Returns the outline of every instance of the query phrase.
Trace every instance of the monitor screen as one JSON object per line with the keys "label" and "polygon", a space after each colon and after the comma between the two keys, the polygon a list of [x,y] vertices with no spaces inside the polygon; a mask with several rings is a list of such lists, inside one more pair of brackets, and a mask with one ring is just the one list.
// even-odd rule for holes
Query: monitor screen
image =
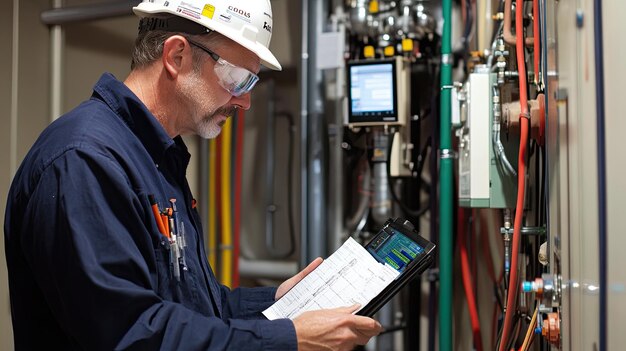
{"label": "monitor screen", "polygon": [[406,268],[408,264],[424,251],[424,248],[419,245],[407,236],[392,228],[389,228],[390,234],[386,231],[380,233],[377,238],[367,245],[367,249],[372,253],[377,260],[388,264],[397,270],[401,272]]}
{"label": "monitor screen", "polygon": [[357,61],[349,64],[349,87],[348,91],[349,99],[349,123],[388,122],[395,122],[398,120],[396,82],[395,61]]}

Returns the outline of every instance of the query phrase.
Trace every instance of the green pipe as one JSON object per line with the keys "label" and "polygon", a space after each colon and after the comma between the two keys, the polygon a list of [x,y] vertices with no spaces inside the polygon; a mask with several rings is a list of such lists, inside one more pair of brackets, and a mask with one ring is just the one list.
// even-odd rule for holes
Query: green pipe
{"label": "green pipe", "polygon": [[442,0],[443,27],[441,51],[442,57],[441,67],[440,144],[440,211],[439,226],[440,224],[439,247],[440,284],[439,291],[439,351],[452,351],[452,273],[453,251],[452,246],[453,202],[453,167],[454,163],[451,142],[451,98],[452,78],[451,29],[451,0]]}

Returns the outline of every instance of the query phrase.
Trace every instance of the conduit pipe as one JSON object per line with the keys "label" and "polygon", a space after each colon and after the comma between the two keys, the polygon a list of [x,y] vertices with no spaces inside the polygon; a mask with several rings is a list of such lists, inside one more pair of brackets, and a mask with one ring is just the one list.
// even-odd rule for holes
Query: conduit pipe
{"label": "conduit pipe", "polygon": [[392,205],[391,207],[392,202],[390,192],[392,190],[389,186],[387,170],[387,165],[390,160],[385,161],[387,162],[374,162],[373,167],[373,184],[374,186],[370,212],[372,218],[376,224],[381,226],[391,217]]}
{"label": "conduit pipe", "polygon": [[[64,28],[60,25],[54,25],[50,27],[50,58],[51,56],[50,65],[51,72],[50,83],[50,121],[53,121],[62,115],[62,101],[63,83],[62,79],[63,75],[63,57],[64,35]],[[54,0],[52,5],[56,8],[60,8],[63,4],[63,0]]]}
{"label": "conduit pipe", "polygon": [[451,102],[452,76],[452,66],[453,60],[451,46],[452,8],[452,0],[442,0],[443,29],[442,33],[441,62],[440,139],[440,217],[439,226],[440,230],[439,243],[440,276],[439,297],[439,351],[452,351],[452,346],[452,260],[453,254],[452,245],[453,201],[453,170],[454,164],[451,140]]}
{"label": "conduit pipe", "polygon": [[141,0],[109,2],[105,1],[101,3],[60,8],[43,11],[40,16],[42,23],[49,25],[61,25],[69,23],[84,21],[90,21],[102,19],[132,15],[132,8],[141,2]]}
{"label": "conduit pipe", "polygon": [[539,80],[539,62],[540,58],[539,39],[539,15],[538,0],[533,0],[533,31],[534,57],[534,85],[538,84]]}
{"label": "conduit pipe", "polygon": [[363,219],[368,213],[371,194],[371,170],[367,161],[367,158],[362,158],[357,167],[359,172],[357,178],[357,193],[356,195],[359,199],[357,208],[354,214],[346,219],[345,226],[348,231],[358,231],[358,228]]}
{"label": "conduit pipe", "polygon": [[518,164],[518,183],[517,200],[515,212],[514,227],[514,232],[512,242],[512,249],[511,270],[507,298],[506,310],[502,335],[499,347],[499,351],[505,351],[514,314],[516,310],[519,266],[518,268],[518,258],[521,235],[521,229],[524,212],[525,186],[526,160],[526,152],[528,140],[529,128],[529,118],[526,75],[525,66],[523,27],[523,11],[516,11],[516,31],[518,34],[516,40],[516,51],[519,76],[520,116],[520,140]]}
{"label": "conduit pipe", "polygon": [[[503,36],[506,43],[510,45],[516,45],[516,36],[520,34],[523,38],[523,27],[522,32],[518,32],[517,27],[516,28],[516,35],[512,34],[511,30],[511,26],[512,14],[511,16],[512,9],[511,0],[505,0],[504,9],[504,14],[503,25],[504,23],[503,32]],[[533,46],[534,42],[533,38],[525,38],[525,46]],[[522,6],[516,6],[516,17],[518,13],[522,13],[522,20],[523,18],[523,0],[522,2]]]}
{"label": "conduit pipe", "polygon": [[18,123],[19,82],[19,33],[20,23],[19,18],[20,13],[19,0],[13,0],[12,25],[11,54],[11,89],[10,122],[10,162],[9,166],[10,176],[12,179],[17,169],[17,145]]}
{"label": "conduit pipe", "polygon": [[313,27],[309,22],[309,18],[308,14],[309,8],[309,0],[301,0],[301,7],[302,11],[301,16],[301,39],[302,43],[301,50],[300,93],[300,102],[301,106],[300,113],[300,267],[303,268],[309,263],[308,226],[308,145],[308,129],[309,119],[308,115],[309,101],[308,83],[309,75],[309,30]]}
{"label": "conduit pipe", "polygon": [[301,80],[300,85],[301,93],[301,145],[301,247],[300,258],[301,268],[306,267],[314,258],[326,256],[328,252],[327,248],[326,205],[326,179],[323,171],[326,163],[326,159],[322,141],[325,126],[322,118],[323,102],[320,96],[321,71],[317,69],[316,60],[317,41],[322,29],[322,24],[326,10],[324,1],[302,0],[302,35]]}
{"label": "conduit pipe", "polygon": [[293,276],[298,273],[298,262],[282,261],[252,260],[250,260],[240,257],[238,261],[240,269],[240,274],[242,277],[257,278],[266,278],[280,280],[284,280]]}
{"label": "conduit pipe", "polygon": [[282,258],[283,256],[276,248],[275,240],[274,215],[276,211],[276,206],[274,196],[275,166],[275,122],[276,118],[275,105],[275,82],[271,78],[266,84],[268,85],[267,90],[269,95],[267,99],[266,118],[266,129],[265,138],[266,136],[265,151],[266,155],[265,164],[266,169],[265,176],[265,245],[266,249],[271,256],[277,258]]}

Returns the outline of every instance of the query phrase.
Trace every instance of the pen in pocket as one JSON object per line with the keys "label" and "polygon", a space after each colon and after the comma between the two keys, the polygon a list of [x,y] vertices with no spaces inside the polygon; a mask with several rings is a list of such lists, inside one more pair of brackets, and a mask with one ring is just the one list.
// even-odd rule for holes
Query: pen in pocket
{"label": "pen in pocket", "polygon": [[169,247],[170,265],[172,270],[172,274],[177,281],[180,281],[181,276],[180,269],[187,270],[184,258],[184,226],[182,230],[183,234],[179,234],[177,213],[175,203],[176,199],[171,199],[172,208],[165,208],[162,212],[160,209],[154,195],[150,194],[148,197],[155,220],[160,233],[168,238]]}
{"label": "pen in pocket", "polygon": [[154,195],[150,194],[148,197],[152,210],[159,232],[167,237],[169,237],[162,220],[158,206]]}

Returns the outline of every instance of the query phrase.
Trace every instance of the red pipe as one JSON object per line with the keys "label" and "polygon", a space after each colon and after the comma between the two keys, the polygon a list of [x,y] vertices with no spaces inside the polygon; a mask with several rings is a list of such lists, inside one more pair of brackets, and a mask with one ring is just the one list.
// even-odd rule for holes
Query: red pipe
{"label": "red pipe", "polygon": [[463,285],[465,292],[470,315],[473,334],[474,344],[477,351],[483,351],[480,328],[480,324],[472,282],[472,275],[470,269],[470,265],[468,257],[466,239],[465,235],[466,231],[466,218],[464,209],[459,207],[458,210],[458,229],[457,238],[460,250]]}
{"label": "red pipe", "polygon": [[235,205],[234,212],[234,217],[233,266],[233,288],[238,287],[240,282],[239,268],[240,244],[241,216],[241,204],[242,182],[243,152],[243,147],[244,115],[244,111],[238,108],[238,113],[236,127],[236,140],[234,182],[235,193],[234,196]]}
{"label": "red pipe", "polygon": [[526,164],[526,149],[528,140],[529,128],[529,117],[526,74],[525,67],[523,27],[523,13],[519,5],[516,14],[516,31],[517,35],[516,46],[517,63],[519,76],[520,116],[520,140],[518,164],[518,185],[514,224],[514,232],[512,242],[511,267],[507,299],[506,311],[502,335],[499,348],[500,351],[504,351],[508,341],[509,331],[516,308],[517,299],[518,277],[519,270],[518,263],[518,254],[520,245],[522,221],[524,208],[524,199]]}

